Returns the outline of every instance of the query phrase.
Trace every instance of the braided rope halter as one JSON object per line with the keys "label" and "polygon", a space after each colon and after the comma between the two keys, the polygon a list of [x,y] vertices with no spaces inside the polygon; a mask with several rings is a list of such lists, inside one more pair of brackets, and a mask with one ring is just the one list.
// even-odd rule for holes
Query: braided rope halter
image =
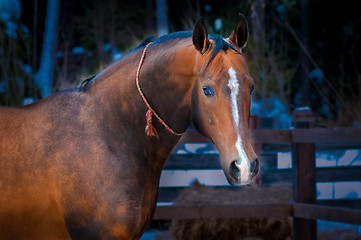
{"label": "braided rope halter", "polygon": [[143,52],[142,56],[137,69],[136,76],[136,85],[139,93],[148,109],[148,110],[146,114],[146,118],[147,124],[145,128],[145,133],[149,136],[154,136],[159,137],[157,131],[152,123],[152,119],[153,115],[157,118],[160,123],[171,133],[176,136],[180,136],[184,134],[184,132],[180,133],[178,133],[171,129],[162,119],[155,111],[150,105],[143,92],[140,86],[139,81],[139,76],[140,70],[145,58],[146,51],[148,47],[151,43],[148,43],[144,49]]}

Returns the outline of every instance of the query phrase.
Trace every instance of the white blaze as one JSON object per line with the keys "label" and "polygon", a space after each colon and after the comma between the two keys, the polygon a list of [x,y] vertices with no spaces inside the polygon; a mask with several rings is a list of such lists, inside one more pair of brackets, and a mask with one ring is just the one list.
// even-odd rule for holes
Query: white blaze
{"label": "white blaze", "polygon": [[247,183],[249,180],[249,162],[245,152],[243,148],[243,146],[239,131],[239,115],[237,99],[239,92],[239,84],[236,75],[236,73],[232,67],[231,67],[228,72],[230,77],[229,79],[228,86],[230,88],[231,92],[231,106],[233,118],[236,126],[237,132],[237,139],[235,145],[236,149],[237,149],[240,161],[236,164],[239,169],[240,169],[241,173],[241,179],[242,183]]}
{"label": "white blaze", "polygon": [[230,78],[228,84],[229,89],[230,87],[231,93],[231,102],[232,114],[236,125],[238,130],[239,122],[239,116],[237,102],[237,98],[239,91],[239,84],[236,76],[236,72],[234,71],[232,67],[231,67],[228,72],[230,76]]}

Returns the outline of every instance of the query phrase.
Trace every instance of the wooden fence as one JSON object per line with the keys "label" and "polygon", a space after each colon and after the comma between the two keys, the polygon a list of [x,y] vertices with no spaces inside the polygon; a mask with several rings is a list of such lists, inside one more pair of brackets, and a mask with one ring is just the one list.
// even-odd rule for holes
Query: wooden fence
{"label": "wooden fence", "polygon": [[[181,206],[177,205],[157,207],[154,219],[183,219],[206,218],[274,217],[283,216],[292,216],[294,220],[294,239],[316,239],[316,219],[356,224],[361,225],[361,209],[353,209],[342,207],[316,205],[316,181],[361,181],[361,166],[347,167],[322,168],[315,170],[315,158],[316,144],[321,147],[327,144],[335,148],[340,145],[344,148],[361,147],[361,128],[312,128],[314,121],[309,110],[294,111],[294,129],[284,130],[252,129],[251,133],[253,144],[287,144],[292,152],[292,170],[287,169],[274,171],[268,171],[262,176],[264,183],[282,179],[293,183],[293,202],[281,204],[261,204],[225,205]],[[218,161],[218,156],[212,155],[201,156],[183,155],[171,155],[165,167],[170,169],[188,168],[194,169],[195,156],[198,163],[203,162],[205,168],[220,168]],[[181,139],[179,144],[186,143],[204,143],[209,141],[194,131],[188,131]],[[172,195],[168,190],[162,197],[162,188],[159,197],[169,200],[175,197],[177,193]],[[333,201],[332,206],[338,201]],[[361,207],[357,202],[356,206]]]}

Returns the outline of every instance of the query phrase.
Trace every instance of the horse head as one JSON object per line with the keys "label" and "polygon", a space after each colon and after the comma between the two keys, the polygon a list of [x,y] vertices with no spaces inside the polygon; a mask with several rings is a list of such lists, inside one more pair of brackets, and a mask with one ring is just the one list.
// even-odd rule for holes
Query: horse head
{"label": "horse head", "polygon": [[223,170],[230,184],[235,185],[241,185],[248,184],[257,173],[259,168],[258,158],[251,145],[248,127],[249,123],[251,96],[254,86],[254,82],[248,71],[247,65],[244,57],[242,51],[246,44],[248,39],[248,25],[244,16],[240,14],[238,22],[229,38],[223,38],[219,36],[209,37],[203,19],[198,20],[195,26],[192,37],[193,43],[198,52],[197,68],[198,70],[196,79],[192,93],[191,108],[193,121],[198,131],[212,141],[218,150],[220,157]]}

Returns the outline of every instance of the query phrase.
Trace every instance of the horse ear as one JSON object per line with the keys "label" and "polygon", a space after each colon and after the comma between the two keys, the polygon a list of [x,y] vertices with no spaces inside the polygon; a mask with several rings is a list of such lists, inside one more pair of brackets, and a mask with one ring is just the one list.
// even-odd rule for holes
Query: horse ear
{"label": "horse ear", "polygon": [[192,40],[193,40],[193,43],[196,49],[203,54],[208,48],[210,44],[206,27],[204,23],[204,19],[203,18],[199,18],[196,23],[194,28]]}
{"label": "horse ear", "polygon": [[238,21],[236,26],[232,32],[229,38],[229,39],[231,42],[231,43],[235,44],[241,49],[245,47],[248,40],[248,34],[249,36],[248,28],[248,24],[246,19],[243,14],[239,13],[238,16]]}

